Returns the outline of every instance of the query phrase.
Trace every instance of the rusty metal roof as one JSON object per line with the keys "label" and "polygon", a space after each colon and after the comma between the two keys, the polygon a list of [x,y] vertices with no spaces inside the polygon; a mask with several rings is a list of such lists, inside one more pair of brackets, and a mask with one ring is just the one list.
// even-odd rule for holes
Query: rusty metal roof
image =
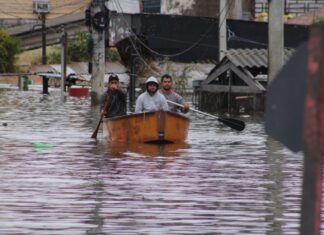
{"label": "rusty metal roof", "polygon": [[[230,49],[225,53],[225,57],[223,59],[220,63],[221,65],[224,60],[228,60],[232,62],[235,66],[240,67],[245,67],[249,68],[256,67],[268,67],[268,53],[267,49]],[[284,62],[287,62],[292,55],[295,51],[295,49],[285,49]]]}

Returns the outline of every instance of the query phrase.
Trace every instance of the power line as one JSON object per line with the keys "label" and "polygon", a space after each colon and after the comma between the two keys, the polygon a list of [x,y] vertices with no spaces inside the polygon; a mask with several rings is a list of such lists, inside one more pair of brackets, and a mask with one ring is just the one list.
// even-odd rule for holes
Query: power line
{"label": "power line", "polygon": [[[151,68],[151,67],[145,60],[141,55],[137,48],[136,49],[136,45],[133,41],[131,37],[129,37],[131,43],[133,48],[135,51],[138,57],[146,66],[151,72],[157,76],[159,76],[159,74]],[[117,6],[116,1],[113,1],[116,7],[116,9],[120,8],[121,10],[122,12],[122,10],[119,4]]]}
{"label": "power line", "polygon": [[[144,47],[152,53],[162,57],[175,57],[183,54],[189,51],[193,48],[197,46],[208,34],[210,32],[214,25],[211,25],[201,37],[195,42],[190,46],[182,51],[174,54],[163,54],[152,49],[139,38],[137,36],[132,30],[127,21],[125,17],[122,9],[121,6],[118,1],[114,0],[114,4],[120,9],[122,17],[126,25],[129,32],[134,36],[136,41],[137,41]],[[224,23],[225,23],[226,18],[228,15],[229,11],[232,6],[234,2],[234,0],[229,1],[231,2],[227,2],[227,3],[221,11],[222,12],[226,9],[227,11],[223,20],[220,24],[220,26]]]}
{"label": "power line", "polygon": [[[25,20],[26,18],[21,17],[20,15],[35,15],[37,14],[33,14],[32,9],[29,11],[19,10],[17,9],[22,9],[21,8],[20,6],[25,5],[17,0],[13,2],[10,2],[17,6],[14,11],[5,11],[2,9],[0,9],[0,11],[2,14],[10,16],[15,18],[16,19],[21,19]],[[68,7],[77,6],[81,4],[79,0],[74,0],[76,1],[69,1],[67,4],[66,2],[63,4],[51,5],[51,11],[60,9],[66,7]],[[52,12],[48,13],[53,16],[55,15],[64,16],[72,14],[84,8],[89,5],[89,0],[83,0],[84,4],[83,2],[82,5],[72,10],[65,14]],[[29,19],[33,19],[35,18],[31,18]]]}

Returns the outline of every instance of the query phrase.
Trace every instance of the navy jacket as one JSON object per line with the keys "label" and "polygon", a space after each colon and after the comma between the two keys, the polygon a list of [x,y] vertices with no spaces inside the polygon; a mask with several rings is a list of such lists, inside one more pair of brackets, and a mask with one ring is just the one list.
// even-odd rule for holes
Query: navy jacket
{"label": "navy jacket", "polygon": [[[112,95],[108,109],[105,114],[104,116],[107,118],[110,118],[118,116],[126,115],[126,95],[121,89],[117,89]],[[111,92],[112,91],[108,90],[101,96],[100,103],[100,110],[102,110],[103,109],[107,99],[109,92]]]}

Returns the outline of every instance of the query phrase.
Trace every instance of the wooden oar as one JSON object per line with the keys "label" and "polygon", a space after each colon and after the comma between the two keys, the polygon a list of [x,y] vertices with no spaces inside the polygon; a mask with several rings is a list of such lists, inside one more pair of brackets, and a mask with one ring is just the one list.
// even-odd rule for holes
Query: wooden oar
{"label": "wooden oar", "polygon": [[[219,121],[228,126],[236,130],[240,131],[244,130],[245,126],[245,124],[243,121],[231,118],[223,118],[215,116],[211,114],[207,113],[191,108],[188,108],[191,110],[204,115],[215,118]],[[182,105],[169,100],[167,100],[167,102],[178,106],[181,107],[185,107]]]}
{"label": "wooden oar", "polygon": [[113,92],[111,91],[110,91],[105,103],[103,111],[100,115],[100,119],[96,127],[96,128],[91,137],[92,138],[96,139],[97,137],[97,136],[99,129],[101,123],[105,114],[109,107]]}

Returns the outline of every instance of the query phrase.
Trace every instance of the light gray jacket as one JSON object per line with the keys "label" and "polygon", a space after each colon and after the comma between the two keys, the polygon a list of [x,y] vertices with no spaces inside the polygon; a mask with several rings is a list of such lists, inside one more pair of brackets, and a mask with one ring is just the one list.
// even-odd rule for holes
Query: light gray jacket
{"label": "light gray jacket", "polygon": [[165,97],[159,92],[157,91],[154,95],[150,95],[147,91],[143,93],[137,98],[136,103],[135,112],[137,113],[142,112],[146,112],[162,110],[167,111],[168,109],[168,104]]}

